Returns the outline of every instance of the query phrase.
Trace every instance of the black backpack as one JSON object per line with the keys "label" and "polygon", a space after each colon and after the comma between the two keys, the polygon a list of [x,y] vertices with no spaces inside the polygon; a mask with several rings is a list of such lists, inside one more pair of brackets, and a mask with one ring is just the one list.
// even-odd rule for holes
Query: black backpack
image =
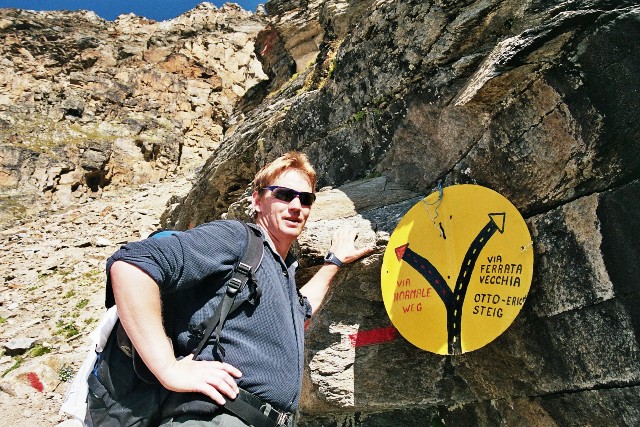
{"label": "black backpack", "polygon": [[[135,426],[140,427],[157,425],[161,421],[163,404],[171,392],[160,385],[155,377],[139,357],[121,325],[118,321],[110,335],[103,352],[99,354],[93,371],[89,376],[88,413],[94,425],[113,427]],[[248,236],[248,242],[231,278],[227,283],[225,295],[212,316],[200,324],[197,328],[202,334],[202,339],[193,353],[195,359],[211,339],[218,347],[219,352],[224,358],[224,350],[219,343],[222,329],[228,316],[246,302],[257,305],[261,291],[255,279],[255,273],[262,259],[264,248],[263,242],[256,232],[243,222]],[[245,299],[235,299],[244,286],[249,286],[249,297]],[[149,237],[158,238],[177,233],[176,231],[162,231]]]}

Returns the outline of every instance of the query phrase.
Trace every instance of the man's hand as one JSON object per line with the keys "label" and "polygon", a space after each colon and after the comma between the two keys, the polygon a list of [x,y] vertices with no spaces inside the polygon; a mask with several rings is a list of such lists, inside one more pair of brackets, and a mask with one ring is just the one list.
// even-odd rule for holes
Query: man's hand
{"label": "man's hand", "polygon": [[178,392],[199,392],[208,396],[214,401],[221,406],[225,404],[225,396],[231,399],[235,399],[239,391],[235,378],[241,377],[242,373],[236,368],[229,364],[216,361],[197,361],[193,360],[193,354],[182,359],[176,360],[173,364],[155,374],[164,387],[170,390]]}
{"label": "man's hand", "polygon": [[357,230],[353,228],[341,228],[334,232],[330,251],[333,252],[340,261],[346,264],[350,263],[372,252],[375,249],[372,247],[365,247],[358,250],[355,246],[355,242],[358,236]]}

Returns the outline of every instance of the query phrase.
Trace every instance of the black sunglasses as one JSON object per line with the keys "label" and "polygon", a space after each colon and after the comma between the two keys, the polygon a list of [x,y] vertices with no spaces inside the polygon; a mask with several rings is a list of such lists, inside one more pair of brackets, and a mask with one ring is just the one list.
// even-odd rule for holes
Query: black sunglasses
{"label": "black sunglasses", "polygon": [[274,197],[279,200],[286,202],[291,202],[295,197],[299,198],[301,205],[306,206],[311,206],[315,200],[317,196],[313,193],[307,192],[299,192],[290,188],[273,185],[262,188],[271,191]]}

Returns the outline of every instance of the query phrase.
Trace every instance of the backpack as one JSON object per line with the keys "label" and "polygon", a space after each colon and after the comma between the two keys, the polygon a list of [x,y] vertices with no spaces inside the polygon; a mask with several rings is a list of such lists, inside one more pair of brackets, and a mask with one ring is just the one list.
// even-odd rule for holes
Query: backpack
{"label": "backpack", "polygon": [[[128,426],[143,427],[156,424],[161,421],[163,404],[172,392],[162,387],[138,355],[118,320],[111,331],[102,351],[97,354],[95,363],[86,381],[88,385],[87,402],[88,407],[86,425],[91,426],[93,422],[101,426]],[[258,304],[261,292],[255,279],[255,273],[261,262],[264,248],[262,239],[248,226],[242,221],[248,236],[248,241],[243,254],[226,286],[226,293],[212,316],[200,324],[198,328],[202,333],[202,339],[193,353],[195,359],[211,339],[217,347],[223,358],[224,350],[220,345],[220,334],[228,316],[236,310],[246,301],[252,304]],[[167,230],[151,234],[150,238],[161,238],[180,232]],[[247,299],[236,300],[236,296],[245,286],[249,286],[249,295]]]}

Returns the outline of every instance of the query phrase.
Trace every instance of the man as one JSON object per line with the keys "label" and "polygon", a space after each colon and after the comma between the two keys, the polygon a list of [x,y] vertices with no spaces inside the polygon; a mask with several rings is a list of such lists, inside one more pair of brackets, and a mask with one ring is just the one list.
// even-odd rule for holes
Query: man
{"label": "man", "polygon": [[[253,183],[253,203],[256,213],[256,225],[265,243],[264,255],[256,276],[263,293],[256,307],[247,307],[227,320],[219,344],[224,347],[224,361],[213,344],[208,344],[196,361],[189,355],[197,341],[191,328],[212,314],[224,293],[223,278],[228,278],[246,243],[244,227],[236,221],[216,221],[164,239],[150,239],[125,246],[108,260],[107,268],[121,322],[137,351],[147,366],[165,388],[175,392],[167,402],[169,408],[161,425],[187,426],[206,425],[245,426],[244,422],[222,407],[227,399],[236,400],[240,387],[283,414],[294,412],[298,406],[303,370],[304,321],[319,307],[327,292],[330,283],[342,263],[349,263],[371,252],[372,248],[355,249],[355,231],[340,231],[334,235],[330,256],[314,277],[297,292],[294,275],[297,263],[288,250],[303,230],[315,198],[316,174],[305,155],[291,151],[258,171]],[[191,401],[203,401],[203,405],[192,405]],[[166,335],[178,338],[172,344]],[[167,326],[168,316],[173,324]]]}

